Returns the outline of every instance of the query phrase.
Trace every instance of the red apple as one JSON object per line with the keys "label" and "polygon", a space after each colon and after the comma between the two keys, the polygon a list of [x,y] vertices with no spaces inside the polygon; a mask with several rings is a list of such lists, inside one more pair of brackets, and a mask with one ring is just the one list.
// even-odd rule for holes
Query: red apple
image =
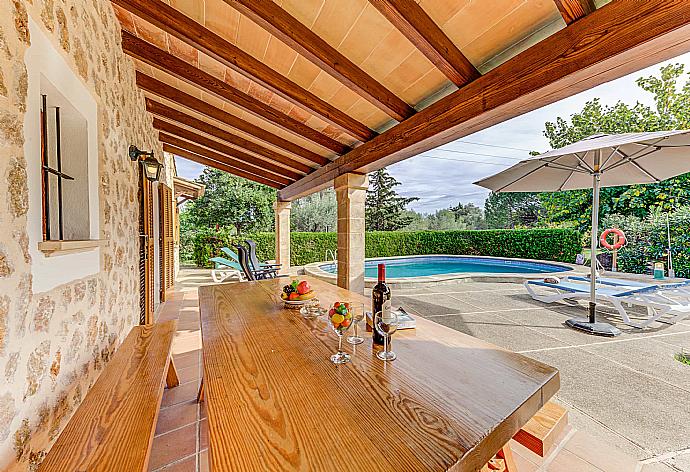
{"label": "red apple", "polygon": [[311,288],[307,281],[303,281],[298,284],[297,288],[297,292],[301,295],[305,294],[311,291]]}

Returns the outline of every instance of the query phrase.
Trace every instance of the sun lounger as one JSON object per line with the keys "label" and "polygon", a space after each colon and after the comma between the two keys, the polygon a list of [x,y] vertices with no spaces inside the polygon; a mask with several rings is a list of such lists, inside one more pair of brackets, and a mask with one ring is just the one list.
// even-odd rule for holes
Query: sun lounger
{"label": "sun lounger", "polygon": [[[597,277],[597,283],[599,284],[612,286],[625,287],[646,287],[653,286],[656,284],[652,284],[644,282],[635,281],[627,279],[610,277]],[[569,281],[590,282],[590,278],[587,276],[568,276],[563,279]]]}
{"label": "sun lounger", "polygon": [[214,268],[211,273],[214,282],[220,283],[231,277],[235,276],[240,280],[242,280],[242,268],[237,262],[221,257],[215,257],[208,260],[214,263]]}
{"label": "sun lounger", "polygon": [[[597,301],[608,302],[616,308],[626,324],[638,328],[643,328],[656,321],[668,323],[674,323],[690,316],[690,282],[658,285],[647,285],[639,287],[629,286],[620,286],[602,283],[599,279],[596,291]],[[590,285],[588,279],[578,280],[571,277],[558,283],[545,282],[541,280],[531,280],[524,283],[525,288],[533,299],[546,303],[553,303],[559,301],[573,301],[581,299],[590,299]],[[623,304],[629,306],[641,306],[647,309],[648,318],[640,323],[632,321]],[[536,287],[548,289],[550,293],[545,294],[535,292]],[[660,319],[667,316],[671,318]]]}

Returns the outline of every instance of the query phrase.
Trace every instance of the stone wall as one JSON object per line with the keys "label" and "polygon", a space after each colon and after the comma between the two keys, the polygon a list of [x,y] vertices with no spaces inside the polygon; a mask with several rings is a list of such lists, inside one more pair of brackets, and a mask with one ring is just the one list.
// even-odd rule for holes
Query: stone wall
{"label": "stone wall", "polygon": [[[127,161],[126,150],[130,143],[154,151],[159,158],[164,155],[145,109],[142,93],[136,90],[133,64],[120,50],[120,29],[109,0],[0,0],[0,157],[0,336],[0,470],[34,470],[120,342],[138,320],[138,237],[137,166]],[[29,16],[38,24],[86,85],[98,104],[99,188],[101,238],[108,242],[101,250],[101,272],[87,279],[75,280],[44,293],[34,293],[32,288],[31,263],[26,229],[28,207],[26,161],[40,156],[25,156],[23,124],[27,101],[27,73],[23,58],[31,40],[28,24]],[[172,162],[166,162],[165,180],[171,185]]]}

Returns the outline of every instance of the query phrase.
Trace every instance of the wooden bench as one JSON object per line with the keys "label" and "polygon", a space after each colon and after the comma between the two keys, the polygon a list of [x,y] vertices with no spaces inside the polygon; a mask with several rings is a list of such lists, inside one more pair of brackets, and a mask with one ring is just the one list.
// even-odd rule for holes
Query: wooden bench
{"label": "wooden bench", "polygon": [[513,439],[541,457],[546,456],[553,446],[556,440],[567,424],[567,410],[563,407],[551,401],[545,404],[513,438]]}
{"label": "wooden bench", "polygon": [[178,322],[174,320],[162,323],[134,327],[108,363],[52,447],[39,468],[40,472],[146,471],[160,406],[165,385],[172,388],[179,383],[171,355],[171,346]]}

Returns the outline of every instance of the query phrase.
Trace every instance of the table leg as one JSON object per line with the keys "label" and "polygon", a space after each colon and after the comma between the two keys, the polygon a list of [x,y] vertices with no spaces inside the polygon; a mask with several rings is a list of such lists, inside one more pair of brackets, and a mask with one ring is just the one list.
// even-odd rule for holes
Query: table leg
{"label": "table leg", "polygon": [[481,472],[518,472],[518,470],[511,451],[509,444],[507,444],[498,451],[495,455],[481,470]]}
{"label": "table leg", "polygon": [[179,380],[172,356],[170,356],[166,378],[166,384],[168,388],[178,387],[179,383]]}
{"label": "table leg", "polygon": [[204,401],[204,383],[202,378],[201,383],[197,397],[197,403],[200,403]]}

